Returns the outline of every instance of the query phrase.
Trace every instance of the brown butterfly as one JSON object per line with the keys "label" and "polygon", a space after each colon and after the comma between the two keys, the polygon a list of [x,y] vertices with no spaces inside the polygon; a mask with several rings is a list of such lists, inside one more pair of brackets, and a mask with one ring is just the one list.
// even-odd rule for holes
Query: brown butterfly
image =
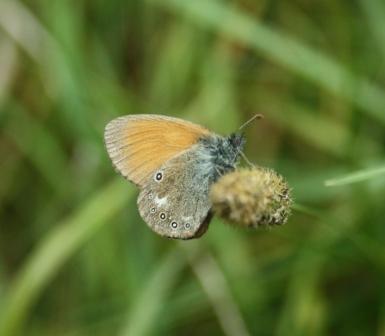
{"label": "brown butterfly", "polygon": [[137,185],[141,190],[137,201],[140,215],[150,228],[160,235],[172,238],[185,239],[197,238],[207,230],[211,217],[209,195],[209,188],[220,176],[230,171],[234,170],[245,141],[243,135],[235,133],[225,137],[216,134],[203,127],[181,119],[159,115],[130,115],[117,118],[108,123],[105,129],[105,142],[108,153],[116,169],[126,178]]}

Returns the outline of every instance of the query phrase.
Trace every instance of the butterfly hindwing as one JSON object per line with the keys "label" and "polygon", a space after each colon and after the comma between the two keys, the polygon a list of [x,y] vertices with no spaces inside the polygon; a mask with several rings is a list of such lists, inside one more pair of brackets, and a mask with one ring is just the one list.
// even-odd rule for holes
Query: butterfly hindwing
{"label": "butterfly hindwing", "polygon": [[139,211],[142,217],[152,230],[163,236],[172,238],[187,239],[196,238],[205,232],[211,217],[210,212],[210,202],[208,197],[209,183],[209,176],[204,174],[200,166],[198,157],[199,145],[195,145],[178,156],[171,159],[150,175],[138,198],[138,205]]}
{"label": "butterfly hindwing", "polygon": [[208,130],[200,126],[184,120],[171,117],[156,115],[129,115],[114,119],[106,126],[104,138],[108,153],[116,169],[125,177],[142,188],[150,175],[167,161],[183,152],[196,143],[202,137],[210,133]]}

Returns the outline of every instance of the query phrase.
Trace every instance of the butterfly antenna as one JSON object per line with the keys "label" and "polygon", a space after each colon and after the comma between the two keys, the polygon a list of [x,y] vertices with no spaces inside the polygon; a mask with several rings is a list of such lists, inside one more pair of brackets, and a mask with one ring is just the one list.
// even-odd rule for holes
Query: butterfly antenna
{"label": "butterfly antenna", "polygon": [[256,119],[260,119],[264,117],[262,114],[255,114],[255,115],[239,127],[239,130],[242,130],[244,128],[250,123]]}
{"label": "butterfly antenna", "polygon": [[254,168],[256,167],[246,156],[241,150],[240,153],[242,157],[249,166],[250,164],[250,167]]}

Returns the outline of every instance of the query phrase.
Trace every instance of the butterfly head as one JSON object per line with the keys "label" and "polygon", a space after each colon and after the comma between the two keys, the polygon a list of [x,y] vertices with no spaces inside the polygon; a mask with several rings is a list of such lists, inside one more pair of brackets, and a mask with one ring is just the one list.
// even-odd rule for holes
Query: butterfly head
{"label": "butterfly head", "polygon": [[233,133],[228,136],[227,138],[230,145],[231,148],[232,146],[233,151],[239,154],[242,150],[246,140],[245,139],[244,134],[236,132],[238,133]]}
{"label": "butterfly head", "polygon": [[223,157],[223,162],[228,165],[226,166],[231,169],[232,171],[235,167],[239,158],[240,154],[243,149],[246,140],[245,139],[244,135],[241,133],[233,133],[224,138],[222,155]]}

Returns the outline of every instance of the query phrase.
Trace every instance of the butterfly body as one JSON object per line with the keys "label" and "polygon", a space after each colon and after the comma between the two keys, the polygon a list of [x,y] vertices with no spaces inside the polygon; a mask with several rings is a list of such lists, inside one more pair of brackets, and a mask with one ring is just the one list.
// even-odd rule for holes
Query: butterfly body
{"label": "butterfly body", "polygon": [[178,119],[164,116],[152,115],[135,115],[117,118],[106,126],[105,139],[108,152],[116,168],[124,176],[139,186],[141,190],[138,199],[138,206],[140,214],[149,227],[159,234],[170,238],[189,239],[198,237],[205,232],[211,219],[209,195],[209,188],[220,176],[234,169],[244,142],[243,136],[238,134],[223,137],[194,124]]}

